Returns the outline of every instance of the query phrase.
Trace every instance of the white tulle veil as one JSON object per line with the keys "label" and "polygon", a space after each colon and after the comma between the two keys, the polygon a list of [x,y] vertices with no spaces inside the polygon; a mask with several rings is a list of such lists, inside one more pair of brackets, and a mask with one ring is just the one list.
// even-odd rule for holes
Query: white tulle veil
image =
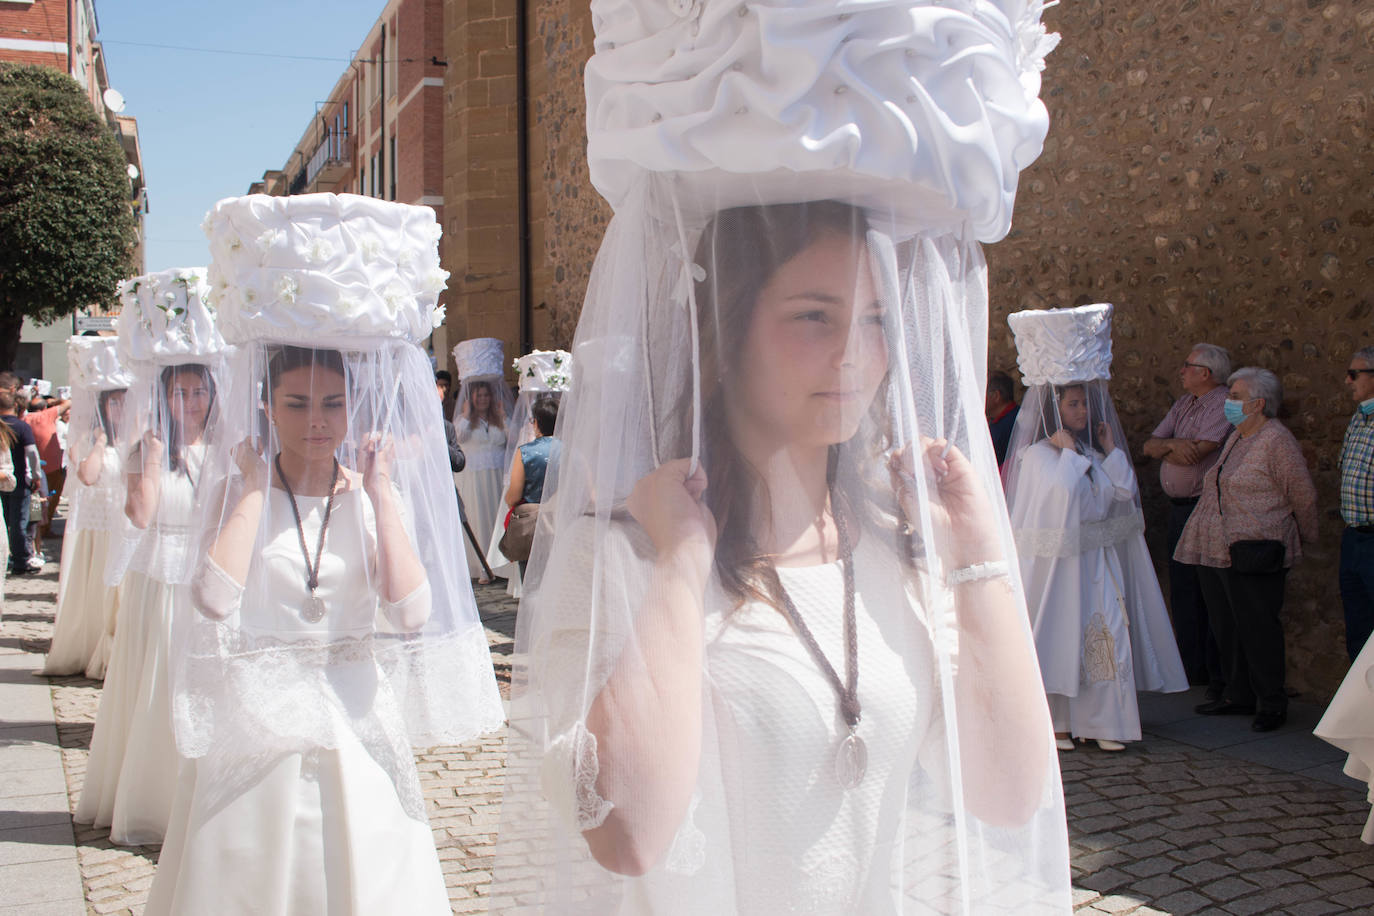
{"label": "white tulle veil", "polygon": [[[1064,806],[997,471],[983,413],[988,281],[980,244],[1007,233],[1018,172],[1038,155],[1047,120],[1038,96],[1040,59],[1052,44],[1039,24],[1040,4],[607,2],[592,4],[598,44],[587,72],[591,176],[616,209],[593,270],[572,350],[578,377],[560,406],[561,463],[550,471],[518,621],[504,807],[491,902],[493,912],[603,913],[1059,913],[1070,909]],[[790,568],[760,550],[758,499],[796,485],[785,465],[759,466],[752,442],[812,437],[812,427],[779,428],[779,417],[818,419],[841,562]],[[719,531],[705,585],[681,598],[642,519],[660,506],[641,489],[670,471],[690,483],[699,468],[709,482],[692,504],[707,508]],[[854,645],[862,711],[856,726],[783,606],[790,595],[840,679]],[[684,714],[612,713],[607,692],[628,677],[646,677],[645,692]],[[1019,695],[988,720],[970,692],[972,670]],[[700,622],[664,641],[665,606],[699,600]],[[847,724],[868,746],[868,772],[857,783],[842,754]],[[975,504],[983,526],[974,563],[958,523]],[[976,592],[1002,633],[990,644],[969,612]],[[853,576],[857,623],[842,623],[846,575]],[[1004,672],[981,653],[994,643],[1010,665]],[[680,671],[671,691],[655,693],[654,678]],[[832,340],[834,368],[815,356]]]}
{"label": "white tulle veil", "polygon": [[[209,274],[225,337],[235,345],[219,407],[220,433],[207,459],[198,526],[202,539],[192,561],[192,609],[176,622],[177,670],[173,707],[178,748],[194,759],[210,798],[230,799],[282,756],[357,742],[390,775],[407,814],[426,819],[410,747],[458,743],[497,727],[504,718],[483,630],[470,588],[432,367],[417,342],[428,336],[445,276],[437,264],[438,227],[432,210],[353,196],[320,194],[282,198],[259,195],[220,201],[205,220],[213,258]],[[321,463],[334,466],[332,496],[292,492],[278,468],[305,449],[321,450]],[[261,494],[261,508],[250,527],[251,549],[235,571],[220,540],[250,511],[252,493]]]}
{"label": "white tulle veil", "polygon": [[106,584],[118,585],[130,569],[163,583],[183,586],[188,580],[193,549],[192,510],[201,485],[205,458],[218,434],[219,394],[224,381],[225,344],[206,299],[208,291],[204,266],[161,271],[123,281],[120,287],[121,313],[118,320],[117,357],[133,376],[125,395],[117,445],[126,475],[126,489],[145,479],[156,489],[156,510],[121,529],[122,536],[111,543],[105,570]]}
{"label": "white tulle veil", "polygon": [[[106,457],[118,457],[117,446],[123,426],[123,410],[128,388],[134,381],[133,375],[119,362],[116,338],[77,336],[68,340],[69,379],[72,390],[67,446],[64,452],[64,462],[68,470],[64,494],[69,503],[66,532],[73,533],[82,530],[126,531],[129,523],[123,512],[124,492],[122,474],[117,471],[119,484],[112,486],[88,485],[81,480],[77,469],[95,449],[103,450],[102,465]],[[103,568],[96,573],[103,576]]]}

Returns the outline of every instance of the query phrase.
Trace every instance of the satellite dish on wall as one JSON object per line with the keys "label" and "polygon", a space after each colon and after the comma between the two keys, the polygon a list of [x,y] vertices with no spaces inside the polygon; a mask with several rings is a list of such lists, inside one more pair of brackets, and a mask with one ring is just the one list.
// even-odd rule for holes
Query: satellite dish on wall
{"label": "satellite dish on wall", "polygon": [[130,162],[126,168],[126,173],[130,180],[138,180],[140,173],[138,167]]}
{"label": "satellite dish on wall", "polygon": [[102,99],[105,107],[115,114],[122,112],[125,106],[125,99],[117,89],[109,88],[102,93]]}

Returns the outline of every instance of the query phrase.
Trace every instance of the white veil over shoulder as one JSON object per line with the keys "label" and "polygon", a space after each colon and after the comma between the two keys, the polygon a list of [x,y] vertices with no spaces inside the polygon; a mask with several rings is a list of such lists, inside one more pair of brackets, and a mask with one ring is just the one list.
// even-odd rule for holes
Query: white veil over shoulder
{"label": "white veil over shoulder", "polygon": [[[68,469],[67,499],[70,505],[66,531],[91,530],[125,532],[129,526],[123,511],[124,487],[117,446],[123,425],[124,405],[128,389],[134,382],[134,375],[119,362],[116,338],[75,336],[68,340],[69,378],[72,390],[68,440],[63,458]],[[92,485],[83,484],[76,469],[97,448],[112,460],[110,469],[102,467],[101,480]],[[103,567],[96,575],[103,575]]]}
{"label": "white veil over shoulder", "polygon": [[1130,696],[1124,720],[1078,713],[1076,722],[1097,721],[1091,729],[1119,728],[1117,733],[1086,736],[1138,741],[1140,734],[1133,693],[1138,690],[1176,692],[1188,687],[1157,578],[1144,539],[1144,520],[1130,449],[1108,389],[1112,359],[1111,304],[1099,303],[1072,308],[1019,311],[1008,316],[1018,349],[1018,363],[1026,389],[1004,463],[1007,500],[1047,693],[1074,699],[1099,681],[1117,681],[1123,697]]}
{"label": "white veil over shoulder", "polygon": [[505,797],[490,906],[495,913],[1062,913],[1070,909],[1066,826],[1058,770],[984,410],[988,277],[979,244],[1007,233],[1019,171],[1039,154],[1048,119],[1038,96],[1041,59],[1054,43],[1040,24],[1040,2],[779,2],[596,0],[596,51],[586,70],[592,181],[616,210],[596,260],[573,346],[577,382],[562,398],[557,430],[562,459],[549,473],[517,626]]}
{"label": "white veil over shoulder", "polygon": [[[407,815],[426,820],[410,747],[459,743],[501,725],[503,710],[468,578],[432,367],[418,344],[434,329],[436,300],[447,279],[436,254],[440,230],[431,209],[349,195],[316,194],[285,197],[253,195],[219,201],[203,225],[211,246],[210,282],[223,333],[235,347],[219,407],[221,433],[208,458],[198,527],[203,542],[191,563],[193,611],[178,621],[174,716],[179,750],[197,760],[198,788],[232,798],[284,755],[359,745],[391,777]],[[332,470],[320,495],[293,491],[281,468],[312,454]],[[252,546],[246,553],[225,547],[236,536]]]}
{"label": "white veil over shoulder", "polygon": [[156,489],[154,516],[120,528],[125,535],[111,544],[105,571],[106,584],[118,585],[130,568],[172,586],[188,582],[192,551],[191,512],[200,489],[206,455],[217,434],[218,398],[224,378],[225,345],[207,298],[206,268],[194,267],[161,271],[125,280],[120,285],[121,314],[118,319],[117,356],[134,377],[125,396],[118,447],[128,481],[145,480]]}

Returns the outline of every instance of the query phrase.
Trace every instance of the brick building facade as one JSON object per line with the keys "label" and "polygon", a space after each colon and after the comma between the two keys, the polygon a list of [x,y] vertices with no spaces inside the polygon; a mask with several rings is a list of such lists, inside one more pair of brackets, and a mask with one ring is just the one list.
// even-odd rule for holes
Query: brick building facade
{"label": "brick building facade", "polygon": [[[433,207],[442,225],[445,220],[443,134],[444,53],[442,0],[390,0],[368,32],[354,58],[309,121],[301,137],[281,168],[270,170],[250,186],[249,192],[280,195],[319,192],[350,193]],[[443,354],[447,348],[447,329],[440,327],[432,339],[435,353]]]}
{"label": "brick building facade", "polygon": [[[1303,442],[1324,510],[1322,539],[1290,578],[1286,611],[1291,684],[1311,696],[1330,696],[1346,669],[1336,571],[1339,533],[1337,464],[1342,433],[1352,408],[1339,377],[1354,349],[1374,342],[1374,136],[1371,132],[1374,8],[1345,0],[1169,0],[1161,4],[1087,0],[1050,9],[1045,21],[1064,38],[1049,60],[1042,94],[1053,118],[1045,153],[1023,177],[1012,236],[988,249],[993,309],[990,365],[1012,368],[1016,360],[1004,317],[1015,309],[1110,301],[1117,305],[1113,394],[1136,451],[1178,392],[1175,368],[1192,341],[1207,340],[1229,346],[1238,365],[1261,365],[1279,372],[1287,392],[1282,418]],[[516,55],[518,0],[446,0],[446,252],[452,267],[449,319],[457,337],[491,335],[517,345],[521,333],[518,237],[525,231],[531,243],[525,280],[533,319],[526,332],[535,346],[569,345],[593,258],[611,212],[587,181],[582,70],[592,48],[591,16],[585,0],[524,3],[524,56]],[[527,81],[528,218],[520,225],[515,88],[519,71]],[[1161,557],[1165,508],[1153,464],[1138,465],[1155,557]]]}

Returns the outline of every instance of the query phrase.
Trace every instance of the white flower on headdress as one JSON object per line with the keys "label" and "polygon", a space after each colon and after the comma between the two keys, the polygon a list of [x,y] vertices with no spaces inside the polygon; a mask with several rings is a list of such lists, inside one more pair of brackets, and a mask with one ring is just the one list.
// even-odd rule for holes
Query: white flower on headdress
{"label": "white flower on headdress", "polygon": [[426,225],[426,231],[430,238],[431,242],[436,243],[441,239],[443,232],[442,227],[437,221]]}
{"label": "white flower on headdress", "polygon": [[1017,59],[1022,73],[1043,71],[1045,67],[1044,59],[1059,43],[1062,37],[1057,33],[1050,33],[1041,21],[1042,11],[1058,4],[1059,0],[1050,0],[1046,2],[1039,0],[1032,0],[1023,11],[1015,27],[1017,35]]}
{"label": "white flower on headdress", "polygon": [[282,229],[276,228],[269,228],[260,234],[256,239],[256,243],[261,250],[265,251],[285,241],[285,233]]}
{"label": "white flower on headdress", "polygon": [[397,316],[407,305],[411,301],[411,297],[406,287],[398,282],[393,282],[386,287],[382,294],[383,301],[388,312],[391,317]]}
{"label": "white flower on headdress", "polygon": [[446,306],[441,305],[434,309],[431,317],[433,329],[438,329],[444,322],[446,318]]}
{"label": "white flower on headdress", "polygon": [[335,312],[342,317],[347,317],[352,315],[358,311],[360,304],[357,299],[350,297],[341,297],[337,302],[335,308]]}
{"label": "white flower on headdress", "polygon": [[279,299],[288,304],[294,304],[299,292],[299,283],[293,274],[283,274],[276,280],[275,290]]}
{"label": "white flower on headdress", "polygon": [[435,269],[428,272],[425,277],[422,288],[422,292],[428,294],[433,294],[441,292],[446,288],[446,283],[449,276],[449,272],[439,269]]}
{"label": "white flower on headdress", "polygon": [[242,241],[240,237],[236,235],[229,237],[228,246],[231,251],[239,250],[242,246]]}
{"label": "white flower on headdress", "polygon": [[415,256],[415,252],[410,248],[403,248],[396,254],[396,263],[398,267],[405,268],[409,268],[413,263]]}
{"label": "white flower on headdress", "polygon": [[373,235],[368,235],[361,238],[359,244],[359,249],[362,254],[365,261],[373,261],[377,260],[382,256],[383,248],[382,241],[377,237]]}
{"label": "white flower on headdress", "polygon": [[311,242],[306,253],[308,259],[314,263],[320,263],[326,261],[334,256],[335,252],[334,246],[328,239],[321,237],[316,237]]}
{"label": "white flower on headdress", "polygon": [[207,212],[200,225],[202,233],[207,236],[211,236],[214,223],[214,212],[212,210]]}
{"label": "white flower on headdress", "polygon": [[254,304],[257,298],[257,291],[252,287],[244,287],[242,294],[243,299],[246,304],[250,305]]}

